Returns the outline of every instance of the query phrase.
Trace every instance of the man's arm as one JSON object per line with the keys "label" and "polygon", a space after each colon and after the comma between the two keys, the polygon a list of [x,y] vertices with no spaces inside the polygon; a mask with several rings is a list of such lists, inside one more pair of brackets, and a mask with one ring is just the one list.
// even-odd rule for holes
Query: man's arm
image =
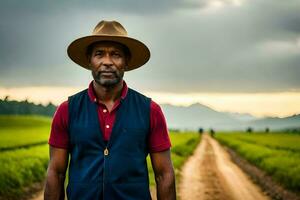
{"label": "man's arm", "polygon": [[170,150],[166,150],[161,152],[151,153],[150,154],[152,165],[155,176],[157,195],[157,200],[174,200],[176,199],[175,178],[173,166],[171,160],[170,154]]}
{"label": "man's arm", "polygon": [[46,184],[45,188],[44,197],[45,200],[63,200],[64,198],[64,185],[65,175],[68,164],[68,151],[67,149],[57,148],[50,146],[50,160],[47,172]]}

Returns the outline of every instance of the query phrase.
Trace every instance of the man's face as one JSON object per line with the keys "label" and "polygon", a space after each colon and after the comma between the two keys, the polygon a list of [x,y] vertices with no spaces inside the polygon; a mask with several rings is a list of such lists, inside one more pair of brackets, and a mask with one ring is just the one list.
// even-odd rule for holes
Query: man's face
{"label": "man's face", "polygon": [[107,87],[112,87],[116,85],[122,81],[124,75],[124,71],[126,66],[127,60],[124,50],[124,47],[120,44],[113,42],[100,42],[93,45],[91,53],[89,56],[90,66],[94,80],[100,85]]}

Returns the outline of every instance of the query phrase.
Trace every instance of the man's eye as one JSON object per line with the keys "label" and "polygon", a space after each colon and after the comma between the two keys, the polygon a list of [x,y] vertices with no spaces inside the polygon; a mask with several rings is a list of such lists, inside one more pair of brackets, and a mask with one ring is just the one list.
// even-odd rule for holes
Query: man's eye
{"label": "man's eye", "polygon": [[97,56],[102,56],[103,54],[104,53],[99,51],[94,54]]}
{"label": "man's eye", "polygon": [[121,54],[117,52],[115,52],[111,54],[115,57],[121,57]]}

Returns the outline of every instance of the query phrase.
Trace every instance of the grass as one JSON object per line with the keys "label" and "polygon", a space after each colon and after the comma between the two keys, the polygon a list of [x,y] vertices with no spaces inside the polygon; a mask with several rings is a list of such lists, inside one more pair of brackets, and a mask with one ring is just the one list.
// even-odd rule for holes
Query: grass
{"label": "grass", "polygon": [[14,116],[0,115],[0,150],[10,149],[37,144],[45,143],[46,145],[49,136],[51,119],[49,118],[37,116]]}
{"label": "grass", "polygon": [[[51,119],[46,117],[39,116],[9,115],[0,115],[0,198],[9,199],[20,199],[23,195],[26,188],[30,187],[33,183],[40,182],[44,179],[48,163],[49,158],[47,141],[49,136],[50,130]],[[33,146],[36,144],[42,144],[44,145]],[[28,148],[21,148],[25,146]]]}
{"label": "grass", "polygon": [[49,126],[51,122],[51,118],[42,116],[30,115],[0,115],[0,125],[1,129],[4,128],[9,128],[13,129],[26,128],[38,127],[45,126]]}
{"label": "grass", "polygon": [[48,145],[42,145],[40,146],[34,147],[27,149],[18,149],[18,150],[2,152],[0,155],[0,196],[5,197],[8,199],[12,198],[16,199],[21,198],[25,188],[29,186],[33,183],[42,181],[44,179],[49,159],[48,154]]}
{"label": "grass", "polygon": [[300,135],[296,134],[289,134],[280,132],[278,133],[257,133],[245,134],[241,133],[237,134],[237,133],[232,136],[236,138],[236,139],[247,142],[248,143],[252,143],[268,147],[273,149],[292,150],[290,151],[300,152]]}
{"label": "grass", "polygon": [[225,145],[229,147],[235,151],[250,162],[258,167],[263,170],[279,183],[283,185],[287,188],[293,191],[300,192],[300,153],[299,149],[300,139],[300,135],[287,134],[281,133],[254,133],[250,134],[242,133],[220,133],[216,135],[216,139]]}
{"label": "grass", "polygon": [[[44,179],[49,159],[48,147],[47,142],[50,133],[51,119],[46,117],[36,116],[16,116],[0,115],[0,199],[20,199],[26,189],[36,182],[40,182]],[[193,152],[200,140],[200,135],[192,132],[178,133],[171,132],[170,136],[172,144],[171,155],[177,179],[178,182],[180,168],[181,168],[184,162]],[[154,176],[149,157],[147,159],[149,169],[150,185],[154,187],[155,183]],[[41,145],[33,146],[36,144],[40,144]]]}
{"label": "grass", "polygon": [[[171,156],[175,172],[177,185],[178,185],[180,169],[186,160],[193,152],[197,145],[200,141],[201,138],[200,135],[194,132],[190,132],[178,133],[170,132],[170,137],[172,145],[171,152]],[[155,183],[154,174],[153,172],[151,163],[149,158],[149,156],[147,160],[148,164],[148,168],[150,181],[150,186],[154,187]]]}

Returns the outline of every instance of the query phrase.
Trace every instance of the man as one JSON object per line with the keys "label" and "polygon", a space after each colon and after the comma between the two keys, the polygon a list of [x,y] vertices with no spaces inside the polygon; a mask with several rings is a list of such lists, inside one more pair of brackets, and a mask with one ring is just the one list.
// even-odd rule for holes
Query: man
{"label": "man", "polygon": [[50,160],[47,173],[45,192],[44,196],[46,200],[55,199],[64,199],[64,181],[67,167],[69,171],[67,193],[68,200],[78,199],[82,200],[89,199],[120,200],[124,199],[137,200],[151,199],[149,188],[149,184],[146,157],[149,152],[155,176],[157,193],[157,199],[167,200],[176,198],[174,172],[170,156],[170,142],[165,119],[158,104],[141,94],[128,87],[123,79],[124,72],[135,69],[145,64],[150,59],[150,50],[141,42],[127,36],[127,32],[121,24],[115,21],[101,21],[95,28],[92,35],[77,39],[68,46],[68,55],[76,63],[92,72],[93,80],[87,89],[70,97],[58,107],[53,119],[49,142],[50,146]]}

